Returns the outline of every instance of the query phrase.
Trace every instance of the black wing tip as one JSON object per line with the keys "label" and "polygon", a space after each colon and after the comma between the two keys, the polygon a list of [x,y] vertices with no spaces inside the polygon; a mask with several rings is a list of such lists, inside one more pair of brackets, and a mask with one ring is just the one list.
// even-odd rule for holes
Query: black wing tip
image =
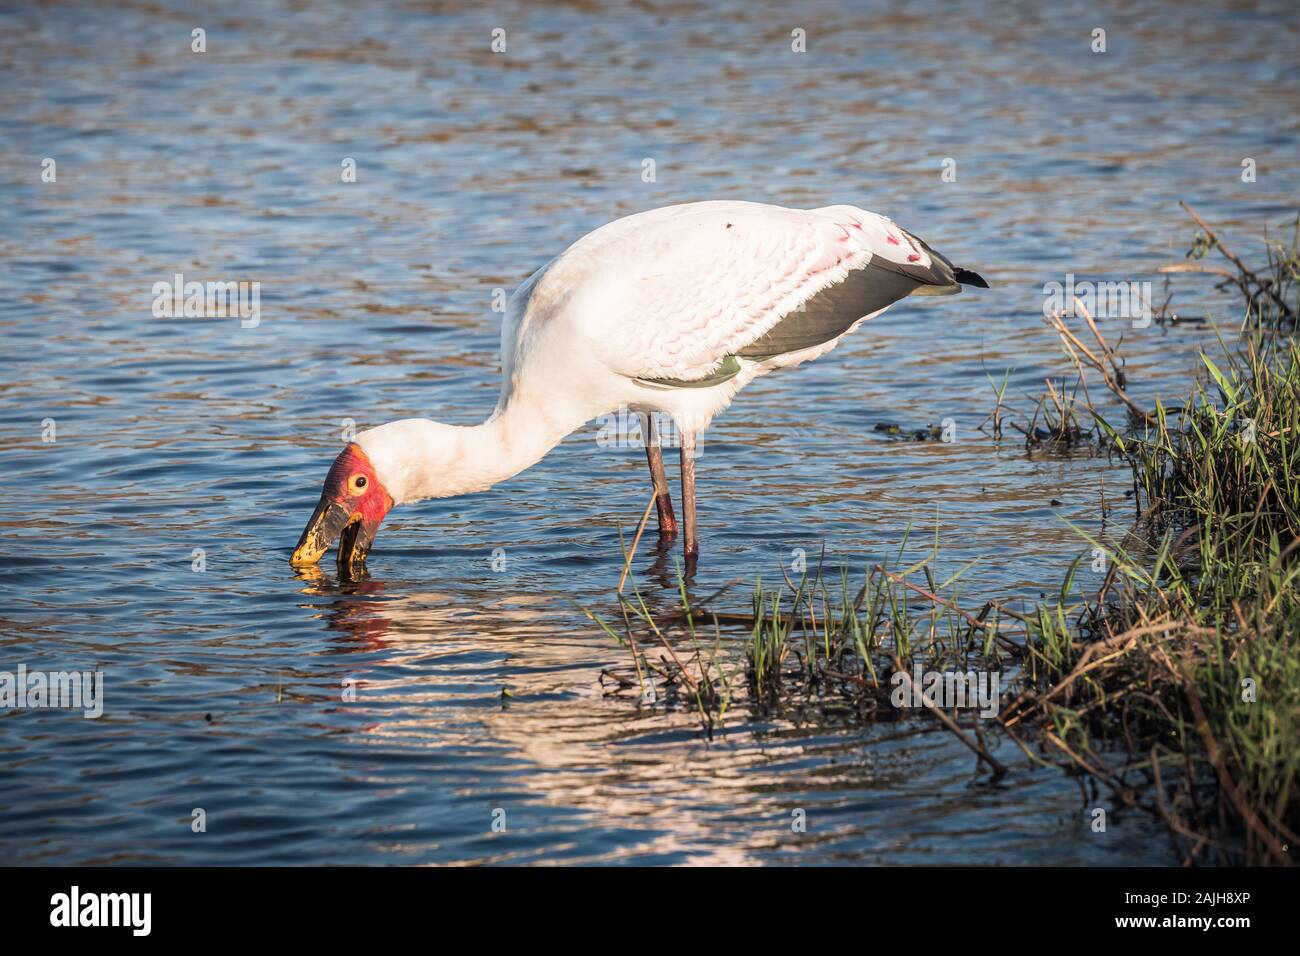
{"label": "black wing tip", "polygon": [[981,288],[989,288],[988,283],[978,274],[972,271],[961,268],[954,268],[954,278],[961,284]]}

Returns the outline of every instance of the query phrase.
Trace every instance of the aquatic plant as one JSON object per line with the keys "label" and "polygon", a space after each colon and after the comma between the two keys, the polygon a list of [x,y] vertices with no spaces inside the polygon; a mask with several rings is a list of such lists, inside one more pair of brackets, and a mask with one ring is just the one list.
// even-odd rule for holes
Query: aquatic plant
{"label": "aquatic plant", "polygon": [[[632,651],[635,675],[606,672],[623,689],[636,687],[652,705],[683,691],[710,730],[742,695],[752,713],[841,711],[863,720],[900,720],[900,688],[965,744],[994,777],[1054,765],[1126,805],[1162,818],[1182,860],[1292,864],[1300,830],[1300,398],[1300,344],[1274,334],[1293,322],[1297,247],[1270,251],[1269,278],[1261,278],[1228,252],[1198,216],[1209,242],[1237,264],[1249,319],[1242,343],[1202,357],[1203,371],[1180,404],[1145,407],[1130,395],[1121,360],[1081,302],[1077,304],[1091,340],[1072,330],[1059,313],[1048,318],[1079,378],[1070,392],[1051,383],[1030,426],[1019,426],[1030,448],[1072,449],[1085,444],[1128,463],[1133,481],[1134,525],[1121,540],[1104,540],[1075,527],[1088,549],[1068,567],[1056,596],[1030,608],[988,599],[975,612],[962,605],[958,584],[970,565],[940,578],[938,527],[928,553],[908,565],[909,527],[892,562],[872,564],[858,584],[846,567],[827,572],[824,553],[816,568],[774,589],[756,582],[749,613],[717,609],[714,604],[736,581],[703,600],[693,600],[679,571],[677,605],[655,614],[633,582],[632,599],[622,592],[649,505],[625,561],[618,597],[623,634],[585,612]],[[911,672],[919,666],[953,675],[974,668],[1006,678],[1005,702],[987,721],[922,692]],[[1076,586],[1076,570],[1090,552],[1107,570],[1098,592],[1085,594]],[[722,629],[746,634],[742,661],[726,666]],[[1090,376],[1100,380],[1096,400],[1108,394],[1119,411],[1099,408],[1087,384]],[[991,421],[1001,435],[1005,377]],[[1009,765],[1004,744],[1009,741],[1026,759]],[[650,645],[668,651],[656,663],[645,651]],[[713,641],[701,643],[696,627],[709,629]]]}

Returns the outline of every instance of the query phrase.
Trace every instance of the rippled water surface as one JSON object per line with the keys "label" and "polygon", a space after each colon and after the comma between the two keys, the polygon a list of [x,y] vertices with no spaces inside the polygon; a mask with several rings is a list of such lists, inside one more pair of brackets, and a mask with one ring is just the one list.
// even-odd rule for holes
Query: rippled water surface
{"label": "rippled water surface", "polygon": [[[1176,201],[1188,200],[1253,256],[1260,229],[1283,222],[1300,197],[1296,19],[1290,3],[1187,4],[849,4],[647,3],[497,6],[462,13],[445,3],[20,4],[0,10],[0,431],[6,482],[0,501],[0,669],[103,669],[104,717],[49,710],[0,712],[0,856],[24,863],[874,862],[1173,863],[1164,835],[1143,817],[1121,816],[1092,834],[1076,783],[1048,770],[989,786],[959,743],[925,719],[865,727],[761,717],[738,705],[710,741],[689,712],[650,711],[601,685],[601,670],[628,660],[572,603],[609,613],[620,567],[619,530],[634,527],[648,495],[641,451],[603,447],[593,422],[530,470],[488,493],[400,509],[388,519],[361,585],[297,577],[286,564],[347,418],[364,427],[408,415],[469,424],[488,414],[498,389],[496,288],[509,289],[583,233],[620,215],[679,201],[730,197],[809,207],[845,201],[887,214],[993,282],[991,291],[901,304],[814,365],[758,381],[714,424],[699,462],[703,558],[695,589],[705,594],[734,577],[776,579],[798,547],[859,570],[894,548],[911,522],[939,536],[947,571],[976,559],[965,593],[1032,598],[1057,584],[1082,545],[1065,520],[1100,531],[1099,494],[1122,502],[1126,474],[1101,460],[1031,460],[1014,438],[997,445],[976,429],[994,403],[987,377],[1012,366],[1010,399],[1023,413],[1062,360],[1042,321],[1042,283],[1066,276],[1155,280],[1158,265],[1181,258],[1192,230]],[[1139,395],[1180,394],[1211,332],[1132,328],[1115,319]],[[262,322],[153,317],[151,287],[180,271],[188,278],[260,281]],[[1233,322],[1237,310],[1201,280],[1179,279],[1173,307]],[[633,570],[657,603],[672,602],[670,563],[643,546]],[[893,442],[872,429],[881,420],[918,428],[950,417],[956,442]],[[791,808],[808,811],[808,833],[791,833]],[[189,51],[194,27],[207,29],[207,53]],[[493,28],[507,30],[507,53],[490,52]],[[795,27],[807,30],[807,53],[789,51]],[[343,158],[356,159],[357,182],[340,182]],[[1096,27],[1107,29],[1107,52],[1088,49]],[[194,808],[207,811],[207,833],[190,831]],[[57,182],[41,182],[43,158],[57,161]],[[1244,157],[1257,162],[1257,182],[1240,181]],[[957,182],[940,181],[943,159],[956,160]]]}

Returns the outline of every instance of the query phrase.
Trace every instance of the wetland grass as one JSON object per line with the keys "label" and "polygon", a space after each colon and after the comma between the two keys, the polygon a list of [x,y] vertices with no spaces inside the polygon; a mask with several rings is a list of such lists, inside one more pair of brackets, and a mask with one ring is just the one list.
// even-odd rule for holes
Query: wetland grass
{"label": "wetland grass", "polygon": [[[1117,805],[1142,809],[1163,820],[1183,862],[1293,864],[1300,847],[1300,445],[1300,345],[1283,334],[1294,330],[1298,248],[1271,247],[1265,276],[1249,270],[1192,211],[1204,231],[1193,251],[1218,248],[1238,270],[1223,280],[1243,290],[1247,316],[1241,341],[1202,358],[1203,371],[1178,404],[1145,408],[1129,395],[1121,360],[1079,302],[1086,333],[1076,333],[1059,314],[1048,320],[1079,376],[1071,390],[1051,382],[1028,425],[1010,423],[1001,386],[991,423],[998,436],[1007,422],[1026,435],[1026,451],[1072,455],[1080,448],[1119,457],[1132,471],[1134,523],[1120,540],[1101,540],[1076,527],[1085,550],[1064,573],[1058,593],[1031,606],[1007,600],[965,601],[959,589],[966,567],[940,578],[938,534],[921,560],[905,562],[910,530],[890,563],[876,563],[855,578],[845,569],[829,572],[823,559],[797,581],[755,585],[749,611],[726,611],[714,605],[735,582],[708,598],[693,601],[679,576],[678,605],[653,614],[639,590],[618,597],[623,633],[585,612],[632,651],[633,669],[609,676],[621,690],[638,689],[644,704],[688,700],[712,734],[716,722],[742,699],[750,712],[804,720],[904,720],[896,692],[915,683],[911,670],[996,673],[1004,689],[996,716],[987,720],[938,698],[910,712],[941,721],[995,778],[1055,766],[1077,779],[1088,801],[1104,790]],[[1083,593],[1075,573],[1089,552],[1106,557],[1105,579],[1096,593]],[[1115,406],[1104,411],[1095,403],[1108,393]]]}

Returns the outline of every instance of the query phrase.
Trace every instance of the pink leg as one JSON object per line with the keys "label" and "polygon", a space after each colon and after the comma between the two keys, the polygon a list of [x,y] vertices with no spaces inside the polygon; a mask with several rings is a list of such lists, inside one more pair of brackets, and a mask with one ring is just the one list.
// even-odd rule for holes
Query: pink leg
{"label": "pink leg", "polygon": [[655,491],[659,534],[663,536],[675,536],[678,530],[678,526],[671,500],[668,483],[664,470],[660,440],[652,417],[648,414],[642,414],[642,422],[647,458]]}
{"label": "pink leg", "polygon": [[683,552],[687,567],[693,566],[698,558],[699,552],[698,532],[696,518],[695,473],[695,435],[683,431],[681,437],[681,471],[683,516],[685,536],[683,546]]}

